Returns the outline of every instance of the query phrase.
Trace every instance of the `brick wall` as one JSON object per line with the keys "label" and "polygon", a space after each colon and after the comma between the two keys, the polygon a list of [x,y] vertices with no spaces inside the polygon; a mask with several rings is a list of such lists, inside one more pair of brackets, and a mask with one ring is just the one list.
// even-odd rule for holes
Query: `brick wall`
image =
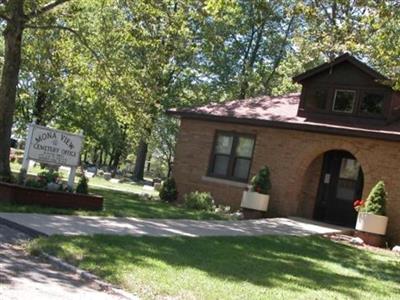
{"label": "brick wall", "polygon": [[256,142],[250,174],[250,178],[264,165],[268,165],[271,171],[272,190],[268,216],[282,216],[297,215],[311,218],[314,207],[322,162],[322,157],[325,152],[331,150],[345,150],[354,155],[361,164],[364,174],[364,183],[363,198],[367,197],[370,190],[377,181],[383,179],[386,184],[389,195],[387,210],[389,218],[389,225],[388,232],[391,238],[400,241],[400,188],[399,184],[400,168],[400,143],[378,140],[324,134],[291,130],[241,125],[230,123],[213,122],[183,118],[176,151],[176,156],[173,174],[177,182],[180,200],[184,194],[195,190],[211,192],[217,202],[239,208],[241,198],[244,185],[228,181],[215,180],[206,177],[207,170],[216,129],[243,133],[256,134]]}

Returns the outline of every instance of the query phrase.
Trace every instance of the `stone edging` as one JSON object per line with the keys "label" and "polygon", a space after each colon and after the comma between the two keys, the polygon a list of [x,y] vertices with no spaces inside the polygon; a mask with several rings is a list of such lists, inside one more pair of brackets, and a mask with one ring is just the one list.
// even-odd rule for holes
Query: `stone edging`
{"label": "stone edging", "polygon": [[[89,281],[98,285],[100,289],[108,291],[117,296],[127,300],[138,300],[139,298],[121,289],[115,288],[110,284],[106,282],[99,279],[98,277],[91,273],[78,268],[56,257],[50,255],[40,250],[39,256],[45,259],[45,260],[61,269],[78,275],[81,279]],[[42,237],[47,237],[48,235],[36,230],[9,220],[0,217],[0,223],[14,229],[22,232],[33,238]]]}

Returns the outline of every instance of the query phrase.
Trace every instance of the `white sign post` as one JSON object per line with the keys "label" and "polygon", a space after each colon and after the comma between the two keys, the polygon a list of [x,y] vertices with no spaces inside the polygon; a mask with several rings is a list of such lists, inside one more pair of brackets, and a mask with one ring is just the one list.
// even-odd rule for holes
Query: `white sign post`
{"label": "white sign post", "polygon": [[76,170],[80,162],[80,153],[84,138],[82,134],[75,134],[42,126],[33,123],[29,125],[28,134],[26,142],[21,173],[27,172],[29,165],[29,161],[32,160],[51,165],[70,167],[70,172],[68,180],[68,185],[71,189],[73,187]]}

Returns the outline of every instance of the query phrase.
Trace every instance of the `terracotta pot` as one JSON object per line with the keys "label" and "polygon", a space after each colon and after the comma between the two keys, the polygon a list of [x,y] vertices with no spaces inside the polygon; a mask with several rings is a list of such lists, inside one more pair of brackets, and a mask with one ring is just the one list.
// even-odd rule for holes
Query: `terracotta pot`
{"label": "terracotta pot", "polygon": [[386,234],[387,225],[388,221],[388,217],[379,215],[372,214],[370,213],[360,212],[357,217],[356,230],[382,235]]}
{"label": "terracotta pot", "polygon": [[241,203],[241,207],[260,211],[267,211],[269,202],[269,195],[262,194],[255,192],[248,191],[244,191],[243,194]]}

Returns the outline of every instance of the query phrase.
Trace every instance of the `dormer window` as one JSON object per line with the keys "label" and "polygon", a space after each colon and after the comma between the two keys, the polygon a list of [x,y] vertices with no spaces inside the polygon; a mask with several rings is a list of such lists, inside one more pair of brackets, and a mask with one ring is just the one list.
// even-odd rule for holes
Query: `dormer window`
{"label": "dormer window", "polygon": [[336,89],[335,92],[334,97],[333,106],[332,110],[335,112],[348,113],[352,113],[354,110],[356,95],[356,91],[352,90]]}
{"label": "dormer window", "polygon": [[306,107],[313,110],[320,111],[324,111],[326,108],[326,104],[328,95],[328,91],[326,87],[323,87],[319,88],[312,88],[307,96]]}
{"label": "dormer window", "polygon": [[362,113],[368,115],[375,116],[379,116],[383,114],[384,110],[384,93],[376,92],[364,92],[361,100],[360,111]]}
{"label": "dormer window", "polygon": [[400,92],[392,90],[390,79],[377,72],[364,63],[360,61],[348,54],[344,54],[330,62],[323,64],[294,77],[293,80],[302,85],[302,89],[297,116],[332,123],[361,123],[380,124],[389,123],[400,119]]}

